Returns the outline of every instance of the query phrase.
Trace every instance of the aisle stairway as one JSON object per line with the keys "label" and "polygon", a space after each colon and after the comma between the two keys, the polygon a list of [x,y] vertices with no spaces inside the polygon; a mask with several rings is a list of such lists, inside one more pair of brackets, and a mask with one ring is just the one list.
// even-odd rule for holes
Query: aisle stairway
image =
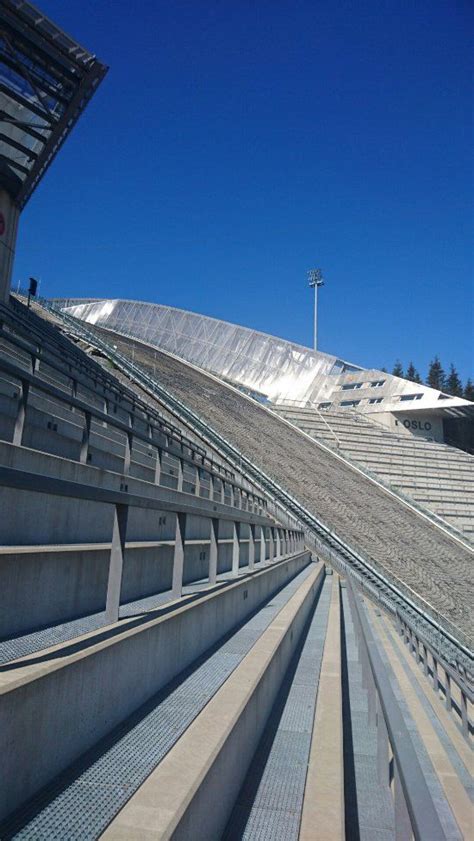
{"label": "aisle stairway", "polygon": [[[393,688],[409,737],[409,753],[398,730],[397,759],[422,769],[416,786],[426,786],[429,809],[419,809],[417,788],[408,791],[409,805],[431,834],[415,836],[428,839],[469,839],[472,825],[472,752],[456,721],[407,647],[386,614],[348,589],[345,582],[318,563],[307,565],[207,649],[172,678],[154,692],[142,703],[135,701],[114,725],[110,714],[104,728],[76,758],[39,787],[45,754],[50,763],[57,750],[57,738],[77,726],[78,716],[94,721],[106,698],[123,701],[124,685],[118,694],[105,675],[99,689],[92,672],[83,672],[82,707],[69,707],[67,681],[55,693],[56,708],[44,733],[44,664],[60,672],[70,659],[71,643],[42,651],[40,656],[14,661],[1,669],[0,718],[5,713],[7,696],[31,678],[27,711],[16,703],[7,715],[17,735],[33,713],[39,735],[31,745],[27,769],[4,748],[1,762],[5,770],[35,783],[34,795],[24,801],[0,823],[0,839],[50,839],[124,841],[182,839],[237,841],[311,841],[315,839],[376,839],[382,841],[408,837],[400,823],[408,807],[400,804],[397,774],[389,746],[382,744],[387,730],[380,703],[371,693],[364,651],[354,621],[355,602],[367,620],[384,665],[385,682]],[[76,639],[73,650],[94,657],[94,634]],[[143,663],[134,678],[144,677],[150,666]],[[84,702],[91,693],[97,695],[94,708]],[[179,608],[167,616],[170,624]]]}
{"label": "aisle stairway", "polygon": [[319,411],[312,407],[300,408],[274,404],[272,410],[305,432],[366,469],[387,484],[445,520],[469,538],[474,539],[474,456],[453,447],[402,433],[398,435],[354,410],[340,411],[327,410]]}

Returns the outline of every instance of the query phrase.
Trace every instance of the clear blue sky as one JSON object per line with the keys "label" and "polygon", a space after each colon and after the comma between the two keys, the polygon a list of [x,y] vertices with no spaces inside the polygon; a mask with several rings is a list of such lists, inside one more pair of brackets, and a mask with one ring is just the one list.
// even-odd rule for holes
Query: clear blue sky
{"label": "clear blue sky", "polygon": [[107,0],[37,0],[40,8],[110,66],[109,74],[23,213],[13,282],[34,274],[41,278],[41,292],[46,295],[124,297],[161,302],[230,320],[310,345],[312,318],[306,270],[321,265],[327,280],[320,297],[320,348],[365,366],[391,367],[398,356],[406,366],[412,358],[424,376],[430,358],[438,352],[446,368],[453,360],[463,379],[473,374],[472,149],[471,103],[473,6],[470,0],[232,0],[165,0]]}

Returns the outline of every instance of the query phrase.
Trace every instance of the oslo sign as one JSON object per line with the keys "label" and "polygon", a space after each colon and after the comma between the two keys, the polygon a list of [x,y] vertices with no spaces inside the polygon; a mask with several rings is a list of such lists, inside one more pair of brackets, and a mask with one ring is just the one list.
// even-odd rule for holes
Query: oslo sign
{"label": "oslo sign", "polygon": [[394,424],[398,426],[401,424],[407,429],[422,431],[427,431],[427,432],[432,430],[432,426],[431,422],[427,421],[404,419],[400,420],[396,419]]}

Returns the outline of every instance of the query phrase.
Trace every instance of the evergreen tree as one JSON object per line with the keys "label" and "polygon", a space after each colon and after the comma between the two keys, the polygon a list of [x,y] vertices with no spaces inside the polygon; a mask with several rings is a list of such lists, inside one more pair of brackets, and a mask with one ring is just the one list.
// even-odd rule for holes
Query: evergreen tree
{"label": "evergreen tree", "polygon": [[406,375],[406,379],[412,382],[421,384],[422,381],[418,372],[415,368],[412,362],[410,362],[407,371]]}
{"label": "evergreen tree", "polygon": [[430,364],[430,365],[426,382],[428,386],[438,390],[443,391],[445,387],[445,373],[439,359],[436,355]]}
{"label": "evergreen tree", "polygon": [[404,376],[403,368],[401,364],[400,360],[397,360],[393,369],[392,374],[392,375],[403,378]]}
{"label": "evergreen tree", "polygon": [[466,384],[464,390],[463,397],[467,400],[474,402],[474,384],[473,384],[471,379],[469,378],[466,382]]}
{"label": "evergreen tree", "polygon": [[461,397],[463,393],[463,389],[462,384],[456,369],[451,362],[449,375],[447,378],[445,384],[445,389],[448,394],[455,396]]}

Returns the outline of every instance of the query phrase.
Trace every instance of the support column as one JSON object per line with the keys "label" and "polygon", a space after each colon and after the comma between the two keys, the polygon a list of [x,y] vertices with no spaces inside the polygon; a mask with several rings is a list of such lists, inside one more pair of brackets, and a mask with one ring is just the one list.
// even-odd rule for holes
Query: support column
{"label": "support column", "polygon": [[221,495],[220,502],[223,504],[225,504],[225,484],[223,479],[221,479]]}
{"label": "support column", "polygon": [[178,466],[177,487],[177,491],[182,492],[183,488],[183,461],[180,457],[178,460]]}
{"label": "support column", "polygon": [[274,546],[273,531],[273,527],[269,527],[268,530],[269,543],[268,552],[268,559],[269,563],[273,562],[274,558]]}
{"label": "support column", "polygon": [[24,430],[26,418],[26,413],[29,391],[29,382],[25,380],[22,380],[21,385],[21,389],[14,430],[13,439],[12,443],[18,446],[22,444]]}
{"label": "support column", "polygon": [[281,556],[281,543],[280,530],[277,526],[275,529],[274,527],[275,541],[275,553],[274,560],[279,560]]}
{"label": "support column", "polygon": [[239,572],[240,562],[240,522],[233,522],[232,527],[232,576],[234,577],[238,576]]}
{"label": "support column", "polygon": [[253,570],[255,567],[255,536],[256,526],[253,524],[249,524],[249,538],[248,561],[248,566],[249,570]]}
{"label": "support column", "polygon": [[125,549],[128,512],[128,506],[123,504],[116,504],[114,512],[114,517],[111,550],[109,564],[109,570],[106,603],[106,619],[107,623],[117,622],[119,618],[119,614],[121,590]]}
{"label": "support column", "polygon": [[[77,398],[77,381],[73,376],[71,379],[71,397],[75,399]],[[71,412],[75,414],[76,410],[75,406],[71,404],[70,409]]]}
{"label": "support column", "polygon": [[200,471],[199,466],[196,466],[195,471],[195,495],[199,497],[200,495],[201,484],[200,477]]}
{"label": "support column", "polygon": [[173,561],[172,596],[173,600],[182,597],[183,580],[184,560],[185,535],[186,527],[186,514],[180,513],[176,513],[175,541]]}
{"label": "support column", "polygon": [[0,303],[8,304],[10,292],[12,270],[14,260],[19,211],[9,194],[5,189],[0,189]]}
{"label": "support column", "polygon": [[261,564],[265,559],[266,550],[265,535],[265,530],[263,526],[259,526],[260,532],[259,556],[258,560]]}
{"label": "support column", "polygon": [[88,460],[90,438],[91,422],[91,412],[85,412],[81,446],[79,462],[86,464]]}
{"label": "support column", "polygon": [[129,475],[131,462],[131,455],[133,443],[133,436],[131,432],[127,432],[126,434],[125,449],[123,469],[123,476]]}
{"label": "support column", "polygon": [[155,485],[159,485],[161,481],[162,461],[162,452],[161,448],[157,447],[156,450],[155,474]]}
{"label": "support column", "polygon": [[214,481],[212,473],[209,473],[209,498],[212,502],[214,499]]}
{"label": "support column", "polygon": [[217,579],[218,557],[218,538],[219,520],[216,518],[212,518],[210,522],[210,543],[209,566],[209,582],[211,585],[215,584]]}

